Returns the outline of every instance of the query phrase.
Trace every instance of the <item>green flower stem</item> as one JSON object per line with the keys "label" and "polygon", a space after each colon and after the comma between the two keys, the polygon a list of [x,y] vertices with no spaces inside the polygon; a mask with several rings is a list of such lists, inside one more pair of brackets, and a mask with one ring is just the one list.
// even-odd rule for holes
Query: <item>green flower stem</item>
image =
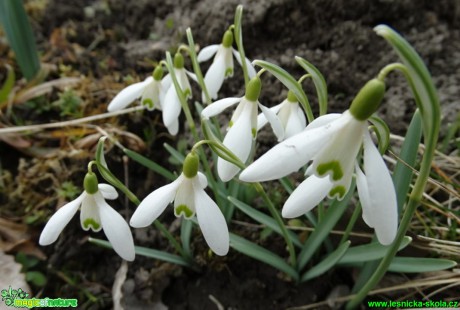
{"label": "green flower stem", "polygon": [[409,75],[407,69],[407,67],[401,63],[394,63],[387,65],[382,69],[380,71],[377,78],[383,82],[388,74],[392,71],[395,70],[400,70],[406,77],[406,79]]}
{"label": "green flower stem", "polygon": [[260,183],[253,183],[253,185],[262,198],[266,204],[272,216],[280,227],[281,231],[287,245],[290,257],[290,263],[295,269],[297,266],[297,259],[295,249],[292,241],[289,237],[287,228],[286,228],[282,219],[279,213],[266,193],[264,189]]}
{"label": "green flower stem", "polygon": [[308,78],[312,78],[312,75],[310,74],[306,74],[302,76],[298,81],[299,84],[301,84],[304,80]]}
{"label": "green flower stem", "polygon": [[195,44],[193,38],[192,32],[190,28],[187,28],[186,32],[187,38],[189,45],[188,51],[190,58],[192,62],[193,69],[197,77],[198,82],[205,96],[206,100],[206,104],[210,104],[211,102],[211,98],[207,89],[200,66],[198,62],[197,57],[195,50]]}
{"label": "green flower stem", "polygon": [[343,235],[341,239],[340,244],[342,244],[347,241],[354,226],[358,218],[361,213],[361,205],[358,205],[355,209],[350,219]]}

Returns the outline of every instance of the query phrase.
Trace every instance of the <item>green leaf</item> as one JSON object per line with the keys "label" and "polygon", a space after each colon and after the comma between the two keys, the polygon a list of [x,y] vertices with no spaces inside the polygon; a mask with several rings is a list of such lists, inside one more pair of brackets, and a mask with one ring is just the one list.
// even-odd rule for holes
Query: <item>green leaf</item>
{"label": "green leaf", "polygon": [[170,153],[170,155],[180,163],[183,163],[185,156],[178,151],[170,145],[168,143],[164,143],[164,146],[166,150]]}
{"label": "green leaf", "polygon": [[245,59],[245,53],[243,44],[242,31],[242,21],[243,9],[243,5],[238,5],[235,12],[234,21],[234,37],[238,50],[241,60],[241,64],[243,71],[244,75],[245,85],[247,85],[249,81],[249,78],[247,66]]}
{"label": "green leaf", "polygon": [[313,267],[308,271],[301,277],[301,282],[307,281],[311,279],[319,276],[323,274],[329,270],[337,264],[337,263],[343,256],[345,254],[351,243],[350,241],[347,241],[342,244],[334,251],[326,257],[322,259],[320,263]]}
{"label": "green leaf", "polygon": [[312,122],[314,119],[310,104],[307,97],[300,84],[286,71],[282,68],[276,65],[266,61],[260,60],[256,60],[252,63],[265,69],[275,76],[282,83],[290,90],[294,93],[304,109],[307,116],[309,122]]}
{"label": "green leaf", "polygon": [[452,268],[458,265],[456,262],[451,260],[435,258],[429,258],[407,257],[395,257],[389,267],[388,270],[393,272],[410,273],[433,272]]}
{"label": "green leaf", "polygon": [[236,235],[230,232],[230,244],[235,250],[255,259],[265,263],[285,273],[293,278],[293,279],[298,280],[299,276],[296,270],[290,266],[287,262],[280,257],[274,253],[254,243]]}
{"label": "green leaf", "polygon": [[193,222],[189,220],[182,219],[181,224],[181,239],[182,245],[184,250],[187,255],[191,256],[192,250],[191,252],[190,243],[192,230],[193,226]]}
{"label": "green leaf", "polygon": [[355,181],[353,181],[351,185],[347,194],[342,201],[335,200],[332,202],[324,216],[318,224],[316,228],[312,233],[304,244],[301,252],[299,256],[299,265],[300,269],[303,269],[309,261],[318,248],[322,245],[324,241],[338,221],[342,216],[346,209],[352,196],[353,196],[355,189]]}
{"label": "green leaf", "polygon": [[323,75],[321,73],[316,67],[306,60],[299,56],[295,56],[296,60],[302,68],[303,68],[310,74],[316,89],[319,105],[320,115],[323,115],[327,113],[328,96],[327,85]]}
{"label": "green leaf", "polygon": [[[139,255],[148,257],[175,264],[183,266],[190,267],[189,262],[185,259],[179,256],[162,251],[147,248],[138,246],[135,246],[135,253]],[[113,249],[112,245],[107,241],[90,237],[89,242],[106,248]]]}
{"label": "green leaf", "polygon": [[399,157],[403,162],[398,160],[395,166],[393,176],[393,180],[396,191],[398,204],[398,209],[400,214],[404,204],[407,197],[410,187],[413,174],[413,170],[410,168],[415,166],[420,141],[422,132],[420,111],[417,109],[413,116],[410,124],[400,152]]}
{"label": "green leaf", "polygon": [[36,76],[40,69],[40,62],[38,57],[38,53],[33,33],[27,16],[23,6],[23,1],[17,0],[2,0],[0,3],[0,21],[3,26],[8,41],[16,56],[17,62],[23,74],[27,80],[31,80]]}
{"label": "green leaf", "polygon": [[[282,231],[276,221],[270,216],[257,210],[250,206],[233,197],[228,197],[228,200],[234,204],[237,208],[258,222],[268,227],[272,230],[281,235],[282,235]],[[302,247],[302,244],[299,239],[297,235],[291,231],[288,232],[289,237],[296,246]]]}
{"label": "green leaf", "polygon": [[[389,247],[390,246],[384,246],[377,242],[373,242],[373,243],[351,247],[347,250],[345,254],[337,263],[342,265],[346,264],[361,263],[370,261],[382,258],[386,253]],[[412,240],[412,238],[405,236],[399,248],[400,251],[405,248]]]}
{"label": "green leaf", "polygon": [[390,139],[390,131],[388,126],[381,118],[374,114],[369,119],[369,120],[372,124],[378,139],[378,147],[380,154],[384,154],[388,148],[389,147]]}
{"label": "green leaf", "polygon": [[29,282],[30,282],[36,286],[41,287],[42,287],[46,284],[47,280],[43,273],[36,271],[28,271],[30,272],[26,272],[26,281]]}
{"label": "green leaf", "polygon": [[161,175],[167,179],[172,181],[176,179],[176,177],[172,172],[153,161],[142,155],[129,149],[125,148],[124,147],[123,151],[126,155],[135,161]]}
{"label": "green leaf", "polygon": [[5,65],[7,69],[7,76],[3,85],[0,90],[0,108],[2,107],[2,103],[6,102],[12,89],[14,85],[15,79],[15,73],[13,69],[9,65]]}

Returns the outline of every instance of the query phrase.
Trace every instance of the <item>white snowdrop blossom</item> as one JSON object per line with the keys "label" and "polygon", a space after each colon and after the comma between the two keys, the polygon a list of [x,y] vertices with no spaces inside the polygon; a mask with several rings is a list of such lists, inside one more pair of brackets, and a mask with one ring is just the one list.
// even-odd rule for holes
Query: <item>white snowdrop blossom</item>
{"label": "white snowdrop blossom", "polygon": [[[341,114],[330,114],[319,117],[307,126],[305,130],[278,144],[245,169],[240,175],[240,180],[248,182],[264,181],[278,179],[298,170],[312,160],[307,172],[313,173],[297,187],[284,204],[282,212],[283,217],[292,218],[300,216],[314,208],[325,197],[342,199],[349,190],[354,172],[356,173],[357,187],[363,211],[363,219],[370,227],[374,228],[379,242],[384,245],[391,244],[396,235],[398,220],[397,203],[395,189],[389,172],[382,157],[373,142],[369,133],[367,120],[379,104],[384,93],[384,84],[377,80],[371,80],[363,88],[353,102],[349,110]],[[361,171],[357,157],[360,151],[363,146],[363,171]]]}
{"label": "white snowdrop blossom", "polygon": [[86,231],[90,229],[95,232],[103,230],[116,253],[125,260],[130,261],[134,260],[135,254],[133,238],[128,224],[118,212],[108,205],[105,199],[116,199],[118,194],[114,187],[108,184],[98,184],[95,173],[89,172],[86,176],[84,182],[85,191],[79,197],[63,206],[53,215],[45,226],[40,236],[39,243],[42,246],[51,244],[55,242],[62,231],[80,208],[80,220],[82,228]]}
{"label": "white snowdrop blossom", "polygon": [[144,81],[130,85],[125,88],[116,95],[109,104],[107,108],[109,112],[125,109],[130,103],[141,97],[141,104],[145,105],[150,112],[155,109],[162,110],[162,103],[165,97],[166,91],[170,86],[171,82],[170,78],[166,78],[162,79],[163,73],[161,66],[158,66],[153,72],[152,76],[147,77]]}
{"label": "white snowdrop blossom", "polygon": [[[163,109],[162,116],[164,125],[167,127],[168,131],[171,135],[177,135],[179,128],[179,118],[181,111],[181,103],[175,87],[174,83],[170,83],[165,96],[162,107]],[[181,90],[184,94],[186,99],[191,98],[192,96],[192,91],[188,77],[192,78],[193,80],[198,81],[195,75],[184,68],[184,58],[180,53],[176,53],[174,59],[174,73],[176,77]],[[165,78],[171,79],[170,73]]]}
{"label": "white snowdrop blossom", "polygon": [[[291,137],[305,129],[306,125],[306,118],[304,113],[297,99],[292,91],[288,91],[288,96],[283,102],[269,109],[276,113],[280,120],[284,130],[284,140]],[[267,124],[267,119],[262,112],[258,117],[257,123],[258,127],[257,128],[258,131]]]}
{"label": "white snowdrop blossom", "polygon": [[[257,134],[257,116],[258,106],[270,123],[275,133],[279,140],[283,139],[284,132],[280,121],[273,111],[259,103],[258,99],[261,87],[261,82],[259,78],[255,76],[248,84],[245,96],[236,98],[226,98],[215,102],[206,107],[201,114],[203,118],[207,119],[220,113],[225,109],[238,103],[238,105],[234,112],[228,127],[223,143],[230,151],[244,163],[247,161],[251,152],[252,146]],[[217,161],[217,169],[220,179],[225,182],[231,180],[241,169],[235,165],[219,157]]]}
{"label": "white snowdrop blossom", "polygon": [[137,228],[148,226],[159,217],[170,203],[174,200],[174,213],[176,217],[182,216],[186,219],[190,219],[196,214],[197,220],[206,241],[211,250],[218,255],[223,256],[227,254],[229,250],[229,234],[227,225],[224,217],[216,203],[208,196],[204,189],[207,187],[207,180],[205,175],[198,171],[199,160],[197,155],[191,153],[185,158],[183,172],[176,180],[169,184],[159,188],[151,193],[143,200],[134,213],[130,221],[130,225]]}
{"label": "white snowdrop blossom", "polygon": [[[214,56],[213,62],[206,73],[204,79],[207,88],[212,99],[217,99],[218,95],[217,94],[226,78],[233,76],[234,68],[233,57],[234,56],[240,65],[242,64],[239,52],[232,47],[233,41],[233,35],[231,31],[227,30],[224,35],[221,44],[216,44],[205,47],[199,53],[197,58],[200,63],[208,60]],[[248,72],[249,78],[252,78],[256,76],[256,72],[249,59],[245,58],[246,65]]]}

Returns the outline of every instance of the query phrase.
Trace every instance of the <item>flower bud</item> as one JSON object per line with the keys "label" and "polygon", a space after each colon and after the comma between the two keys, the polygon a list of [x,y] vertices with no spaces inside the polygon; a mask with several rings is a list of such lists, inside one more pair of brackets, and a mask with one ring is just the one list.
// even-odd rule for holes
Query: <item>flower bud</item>
{"label": "flower bud", "polygon": [[89,194],[95,194],[98,190],[98,180],[96,175],[92,172],[88,172],[85,177],[84,180],[84,187],[85,191]]}
{"label": "flower bud", "polygon": [[161,80],[163,77],[163,70],[161,65],[158,65],[153,72],[152,77],[153,75],[153,78],[157,81],[161,81]]}
{"label": "flower bud", "polygon": [[175,68],[180,69],[184,68],[184,58],[181,53],[176,53],[174,57],[174,66]]}
{"label": "flower bud", "polygon": [[349,110],[352,115],[357,119],[361,121],[367,120],[378,108],[383,98],[385,91],[385,85],[383,81],[376,79],[372,79],[365,84],[361,89],[354,99],[351,105]]}
{"label": "flower bud", "polygon": [[256,76],[249,81],[247,85],[246,90],[245,98],[250,101],[252,101],[254,102],[258,100],[260,94],[261,88],[261,81],[259,77],[257,76]]}
{"label": "flower bud", "polygon": [[224,34],[222,40],[222,45],[226,48],[228,48],[232,46],[233,42],[233,33],[229,30],[227,30]]}
{"label": "flower bud", "polygon": [[188,178],[192,178],[196,176],[198,171],[199,163],[199,157],[195,154],[197,153],[193,152],[187,155],[184,161],[183,166],[183,174]]}

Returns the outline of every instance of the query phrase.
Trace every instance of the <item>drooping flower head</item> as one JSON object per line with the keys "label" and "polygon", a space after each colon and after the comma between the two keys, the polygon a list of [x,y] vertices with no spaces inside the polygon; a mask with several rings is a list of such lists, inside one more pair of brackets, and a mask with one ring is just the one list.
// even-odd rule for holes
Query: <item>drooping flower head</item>
{"label": "drooping flower head", "polygon": [[[297,217],[311,210],[322,200],[326,197],[342,199],[349,190],[354,172],[356,173],[358,190],[363,210],[363,218],[367,224],[375,229],[378,240],[385,245],[390,244],[396,236],[398,217],[396,195],[391,176],[369,133],[367,119],[375,112],[383,97],[385,89],[384,82],[375,79],[368,82],[358,94],[354,100],[349,110],[341,114],[329,114],[318,118],[307,126],[305,130],[278,144],[243,171],[240,176],[240,180],[248,182],[263,181],[278,179],[298,170],[312,160],[311,164],[307,172],[313,173],[298,186],[285,203],[282,212],[283,216],[289,218]],[[357,158],[363,146],[363,172]]]}
{"label": "drooping flower head", "polygon": [[130,229],[128,225],[121,215],[108,205],[105,199],[116,199],[118,194],[114,187],[108,184],[99,184],[96,175],[92,172],[88,172],[85,177],[84,182],[84,191],[79,197],[60,208],[49,220],[42,232],[39,241],[39,245],[49,245],[56,241],[58,237],[64,228],[70,221],[77,211],[80,209],[80,220],[82,228],[86,231],[90,229],[95,232],[103,230],[109,241],[117,254],[127,261],[133,261],[135,256],[133,239]]}
{"label": "drooping flower head", "polygon": [[[258,76],[250,80],[246,89],[245,97],[235,98],[226,98],[215,102],[205,108],[202,112],[201,116],[207,119],[220,113],[225,109],[238,103],[238,105],[234,112],[229,124],[227,133],[222,143],[244,163],[248,160],[252,147],[253,142],[257,135],[257,112],[259,107],[272,127],[279,140],[284,134],[282,126],[275,113],[261,104],[258,100],[261,89],[261,82]],[[225,182],[230,180],[241,170],[237,166],[219,157],[217,163],[217,169],[220,179]]]}
{"label": "drooping flower head", "polygon": [[[304,113],[295,95],[292,91],[289,91],[286,99],[281,103],[269,109],[276,113],[280,120],[284,130],[284,138],[282,139],[287,139],[304,130],[306,126],[306,118]],[[258,126],[257,131],[267,124],[267,119],[262,112],[258,117],[257,124]]]}
{"label": "drooping flower head", "polygon": [[196,214],[197,220],[206,241],[210,248],[218,255],[222,256],[227,254],[229,249],[229,234],[226,222],[224,217],[216,203],[208,196],[204,189],[207,187],[207,180],[205,175],[198,171],[199,161],[198,156],[191,152],[186,158],[184,162],[182,174],[173,182],[157,189],[147,196],[137,208],[130,221],[130,226],[138,228],[147,226],[157,219],[170,203],[174,200],[174,213],[176,217],[182,216],[186,219],[190,219]]}
{"label": "drooping flower head", "polygon": [[[199,53],[197,58],[200,63],[209,60],[213,55],[214,57],[213,62],[206,73],[204,79],[207,88],[212,99],[217,99],[218,95],[217,94],[226,78],[233,76],[234,68],[233,55],[241,66],[241,62],[242,64],[240,54],[232,47],[233,41],[233,32],[227,29],[223,36],[221,44],[216,44],[205,47]],[[256,76],[256,72],[251,63],[247,58],[245,58],[246,66],[248,70],[249,79]]]}
{"label": "drooping flower head", "polygon": [[157,66],[151,76],[147,77],[143,82],[133,84],[125,88],[116,95],[109,104],[107,108],[109,112],[114,111],[121,110],[127,107],[132,102],[141,97],[141,104],[145,105],[150,111],[156,109],[161,110],[166,91],[170,86],[171,82],[170,78],[162,80],[163,76],[163,71],[161,66]]}
{"label": "drooping flower head", "polygon": [[[179,116],[181,112],[181,103],[175,87],[174,83],[170,83],[166,93],[163,105],[163,112],[162,116],[164,125],[167,127],[168,131],[171,135],[177,135],[179,128]],[[196,81],[196,76],[192,73],[188,71],[184,68],[184,57],[179,52],[175,54],[173,63],[174,69],[174,73],[177,79],[179,86],[185,97],[187,99],[192,97],[192,89],[189,81],[187,75],[191,78]],[[165,78],[171,79],[170,72]]]}

